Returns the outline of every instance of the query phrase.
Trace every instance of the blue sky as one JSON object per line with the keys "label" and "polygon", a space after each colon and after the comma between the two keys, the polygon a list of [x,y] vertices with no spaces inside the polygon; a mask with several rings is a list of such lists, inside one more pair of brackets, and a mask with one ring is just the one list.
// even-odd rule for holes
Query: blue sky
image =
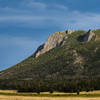
{"label": "blue sky", "polygon": [[39,45],[45,42],[50,35],[51,34],[54,32],[59,31],[70,29],[76,30],[81,29],[87,30],[91,28],[92,29],[98,29],[100,26],[100,0],[0,0],[0,70],[2,70],[16,64],[29,56],[34,53],[34,52]]}

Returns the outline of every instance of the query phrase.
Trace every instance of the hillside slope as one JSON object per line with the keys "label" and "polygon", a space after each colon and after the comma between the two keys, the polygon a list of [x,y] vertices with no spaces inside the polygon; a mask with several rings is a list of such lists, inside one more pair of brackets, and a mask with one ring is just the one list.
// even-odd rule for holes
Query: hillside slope
{"label": "hillside slope", "polygon": [[[0,72],[0,79],[20,79],[25,80],[38,79],[43,79],[64,80],[78,78],[87,78],[92,77],[97,78],[95,77],[100,77],[100,30],[96,30],[91,32],[91,30],[89,30],[89,32],[78,30],[80,31],[73,31],[70,33],[68,34],[67,32],[69,31],[63,32],[54,33],[45,44],[38,48],[38,50],[31,56],[20,63],[10,68]],[[91,35],[91,33],[96,35],[89,36]],[[53,41],[53,46],[51,42],[51,41]],[[50,41],[50,43],[47,42]],[[88,38],[87,36],[88,34]]]}

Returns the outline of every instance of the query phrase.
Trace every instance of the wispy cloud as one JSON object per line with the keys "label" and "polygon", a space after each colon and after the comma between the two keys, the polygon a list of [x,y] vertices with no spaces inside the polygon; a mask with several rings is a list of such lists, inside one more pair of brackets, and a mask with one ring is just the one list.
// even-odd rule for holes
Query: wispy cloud
{"label": "wispy cloud", "polygon": [[16,26],[21,27],[31,27],[36,28],[43,27],[47,28],[49,27],[53,27],[55,26],[60,28],[63,29],[73,27],[71,28],[75,29],[79,28],[78,29],[82,28],[83,29],[94,28],[98,28],[100,25],[100,15],[99,13],[95,13],[85,12],[84,13],[76,10],[69,10],[71,9],[66,6],[62,4],[47,4],[47,3],[34,0],[21,0],[21,1],[18,5],[18,7],[10,6],[0,7],[0,14],[1,12],[0,19],[0,27]]}
{"label": "wispy cloud", "polygon": [[1,9],[0,12],[4,13],[0,15],[0,21],[1,25],[0,26],[5,27],[9,25],[10,26],[15,25],[13,26],[26,27],[34,27],[32,28],[41,27],[46,27],[44,28],[56,26],[62,29],[67,28],[68,26],[68,28],[72,27],[74,29],[81,29],[79,28],[85,29],[92,28],[96,28],[100,26],[100,14],[92,13],[88,12],[84,13],[79,11],[70,11],[70,7],[69,9],[68,7],[63,5],[57,4],[50,5],[42,2],[37,2],[33,0],[26,0],[20,4],[19,8],[12,8],[8,7],[0,8]]}
{"label": "wispy cloud", "polygon": [[43,3],[37,2],[32,2],[32,1],[28,3],[27,6],[27,7],[37,9],[46,9],[47,5]]}
{"label": "wispy cloud", "polygon": [[57,10],[64,10],[62,11],[66,10],[67,12],[68,8],[69,7],[59,4],[53,4],[51,5],[47,5],[50,7]]}
{"label": "wispy cloud", "polygon": [[[18,25],[16,26],[25,27],[46,27],[44,28],[51,27],[56,25],[60,28],[65,28],[66,26],[66,29],[68,25],[76,29],[77,28],[87,29],[88,28],[95,28],[99,26],[100,26],[100,14],[90,13],[72,12],[67,12],[67,14],[61,13],[63,14],[57,13],[54,15],[49,14],[47,15],[38,15],[40,16],[36,15],[17,15],[11,16],[13,15],[7,16],[0,16],[0,23],[4,23],[5,25],[6,26],[7,24],[11,25],[13,25],[15,22],[15,26]],[[7,23],[6,25],[5,23]]]}

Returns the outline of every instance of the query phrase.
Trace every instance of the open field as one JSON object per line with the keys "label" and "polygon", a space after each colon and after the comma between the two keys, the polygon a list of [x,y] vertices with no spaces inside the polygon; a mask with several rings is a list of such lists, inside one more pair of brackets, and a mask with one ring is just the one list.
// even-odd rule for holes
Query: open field
{"label": "open field", "polygon": [[[20,96],[27,95],[25,96],[30,95],[28,96],[33,95],[39,95],[36,93],[19,93],[15,90],[0,90],[0,95],[3,95],[1,94],[6,95],[11,95],[9,94],[14,95],[22,95]],[[51,94],[48,92],[42,92],[39,94],[44,95],[76,95],[76,93],[69,93],[59,92],[55,92],[52,94]],[[100,95],[100,90],[96,91],[92,91],[88,92],[83,91],[85,92],[80,92],[81,95]]]}
{"label": "open field", "polygon": [[0,90],[0,94],[1,92],[4,93],[17,93],[17,91],[15,90]]}
{"label": "open field", "polygon": [[33,93],[17,93],[17,91],[13,90],[0,90],[0,100],[100,100],[100,91],[86,92],[81,92],[80,95],[76,95],[76,93],[62,93],[56,92],[52,94],[50,94],[47,92],[39,94]]}
{"label": "open field", "polygon": [[77,97],[66,97],[68,98],[64,97],[60,97],[62,98],[56,97],[31,97],[17,96],[5,96],[1,95],[0,98],[0,100],[100,100],[100,97],[91,98],[89,97],[90,98]]}

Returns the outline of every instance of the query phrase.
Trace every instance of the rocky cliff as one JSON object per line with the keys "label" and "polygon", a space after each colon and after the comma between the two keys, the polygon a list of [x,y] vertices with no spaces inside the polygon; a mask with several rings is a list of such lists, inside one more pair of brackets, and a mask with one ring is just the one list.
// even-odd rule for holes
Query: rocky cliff
{"label": "rocky cliff", "polygon": [[43,54],[48,51],[56,47],[57,46],[65,44],[64,43],[64,42],[69,34],[73,33],[75,31],[69,30],[66,31],[58,32],[53,33],[48,39],[45,44],[41,45],[37,50],[35,54],[35,57],[37,57],[42,54]]}
{"label": "rocky cliff", "polygon": [[[78,31],[69,30],[65,30],[67,31],[57,32],[53,33],[43,45],[40,45],[35,53],[35,57],[37,57],[42,54],[43,54],[48,51],[60,45],[60,46],[64,45],[65,41],[68,37],[70,35],[75,32],[76,32]],[[84,36],[84,38],[82,38],[83,42],[87,42],[100,40],[100,37],[97,36],[93,30],[89,30]]]}

